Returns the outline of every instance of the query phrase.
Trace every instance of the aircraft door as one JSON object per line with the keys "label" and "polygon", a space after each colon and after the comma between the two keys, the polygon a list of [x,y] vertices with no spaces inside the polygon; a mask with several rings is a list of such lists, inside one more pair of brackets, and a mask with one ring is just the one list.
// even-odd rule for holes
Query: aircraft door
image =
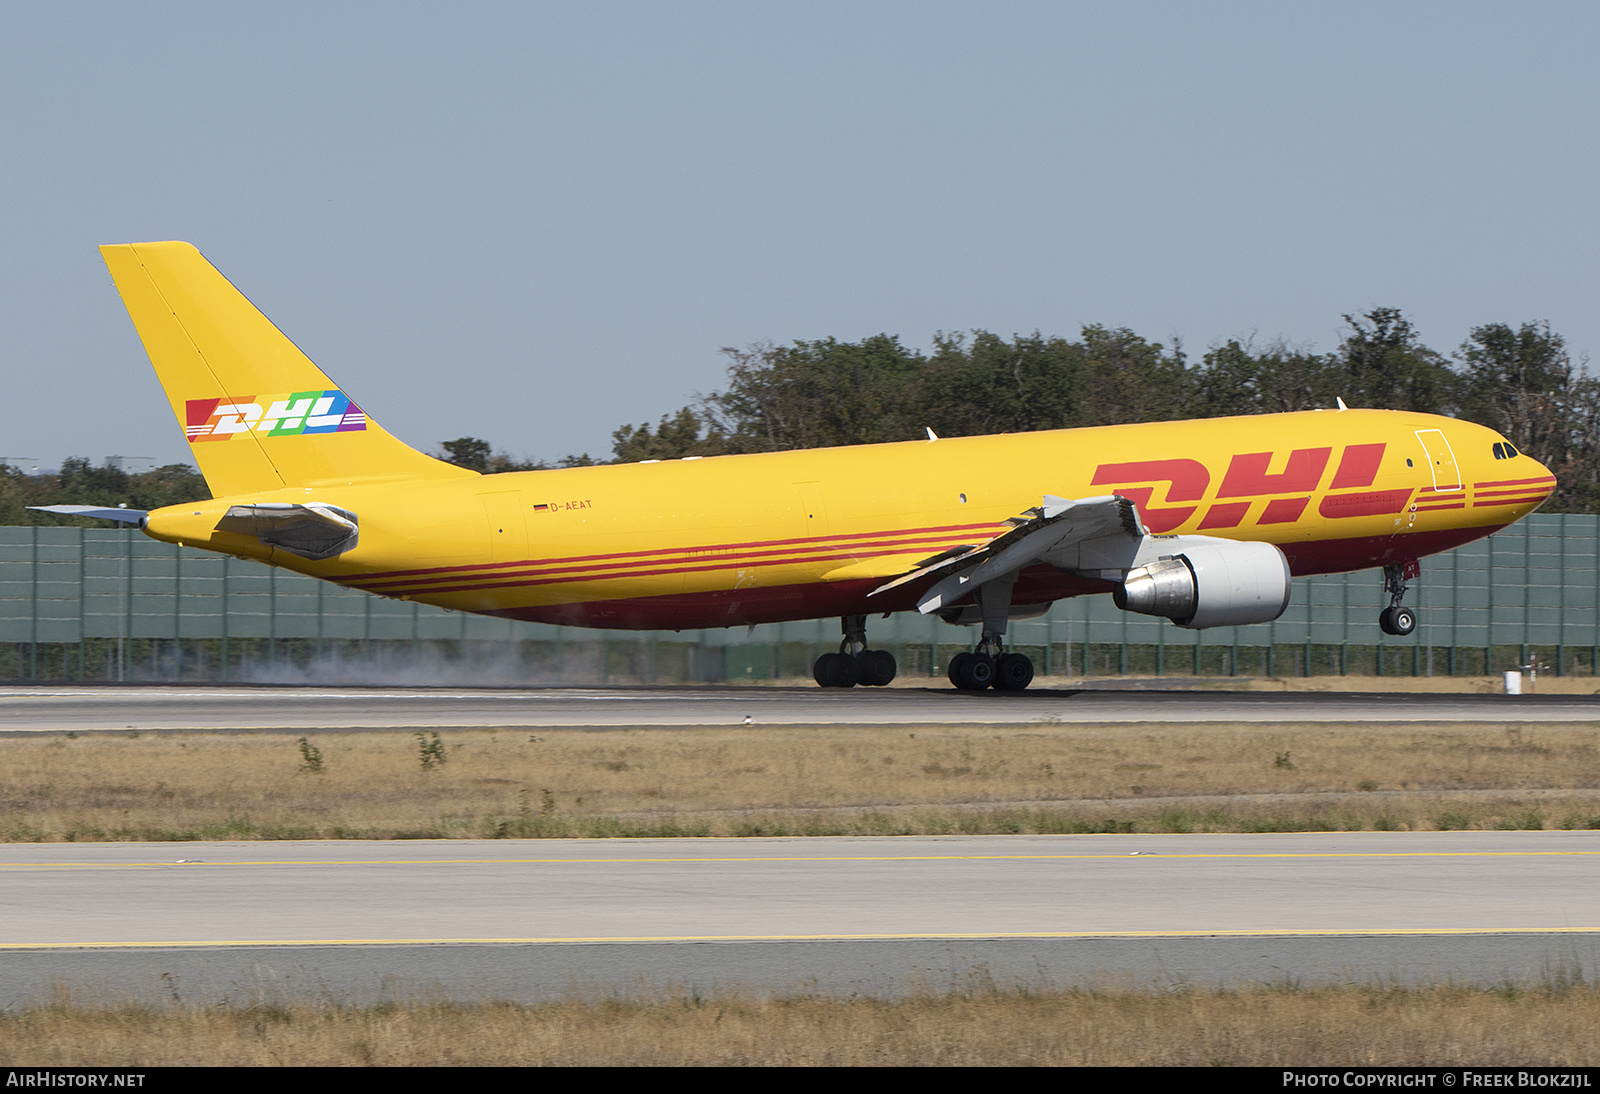
{"label": "aircraft door", "polygon": [[1415,431],[1429,462],[1434,493],[1456,492],[1462,490],[1461,476],[1452,450],[1442,431],[1435,429]]}
{"label": "aircraft door", "polygon": [[496,562],[518,561],[527,558],[527,534],[520,492],[513,490],[479,494],[487,519],[491,561]]}
{"label": "aircraft door", "polygon": [[829,522],[821,482],[814,482],[795,483],[799,498],[799,505],[797,526],[802,537],[817,537],[826,536],[829,532]]}

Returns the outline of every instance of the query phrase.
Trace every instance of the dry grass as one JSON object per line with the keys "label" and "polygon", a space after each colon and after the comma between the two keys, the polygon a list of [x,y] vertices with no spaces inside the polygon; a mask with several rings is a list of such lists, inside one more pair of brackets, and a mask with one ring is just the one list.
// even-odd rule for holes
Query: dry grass
{"label": "dry grass", "polygon": [[715,997],[632,1002],[563,1002],[537,1006],[418,1004],[362,1008],[306,1006],[164,1010],[141,1008],[81,1009],[63,1003],[0,1015],[0,1059],[25,1066],[609,1064],[828,1065],[1322,1065],[1585,1066],[1600,1056],[1600,992],[1583,986],[1500,992],[1441,987],[1417,990],[1346,987],[1300,991],[1261,989],[1213,992],[973,991],[888,1002],[866,999]]}
{"label": "dry grass", "polygon": [[462,731],[444,735],[444,761],[425,771],[417,735],[385,732],[315,735],[323,770],[311,773],[294,738],[275,734],[132,734],[0,739],[0,838],[11,841],[233,838],[344,838],[656,835],[907,834],[959,832],[1193,831],[1600,827],[1600,733],[1592,726],[1245,726],[1035,726],[895,729],[872,727],[585,731]]}

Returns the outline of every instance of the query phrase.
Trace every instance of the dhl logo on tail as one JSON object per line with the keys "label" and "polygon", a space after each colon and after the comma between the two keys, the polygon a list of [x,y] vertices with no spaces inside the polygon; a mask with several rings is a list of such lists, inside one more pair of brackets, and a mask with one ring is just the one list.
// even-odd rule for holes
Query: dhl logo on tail
{"label": "dhl logo on tail", "polygon": [[274,437],[366,431],[366,416],[343,392],[334,389],[226,399],[192,399],[186,401],[186,435],[191,442],[227,440],[250,433]]}

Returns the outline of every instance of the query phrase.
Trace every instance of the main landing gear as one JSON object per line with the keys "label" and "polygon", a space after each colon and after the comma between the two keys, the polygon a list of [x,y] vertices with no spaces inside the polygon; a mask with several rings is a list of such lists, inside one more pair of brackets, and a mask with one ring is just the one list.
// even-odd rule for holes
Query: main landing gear
{"label": "main landing gear", "polygon": [[1004,652],[1004,637],[1008,621],[1012,589],[1015,581],[1013,576],[988,582],[978,588],[977,597],[983,619],[981,639],[975,652],[957,654],[949,663],[948,676],[953,686],[965,691],[983,691],[990,687],[1008,691],[1021,691],[1028,687],[1034,676],[1034,665],[1026,655]]}
{"label": "main landing gear", "polygon": [[1383,568],[1384,574],[1385,590],[1390,596],[1390,605],[1379,614],[1380,629],[1386,634],[1402,636],[1411,634],[1416,629],[1417,617],[1413,610],[1403,606],[1401,602],[1407,590],[1409,580],[1420,576],[1420,565],[1414,560],[1403,564],[1387,565]]}
{"label": "main landing gear", "polygon": [[979,647],[975,652],[957,654],[949,663],[948,676],[953,685],[964,691],[982,691],[992,686],[1000,690],[1021,691],[1028,687],[1034,676],[1034,665],[1026,655],[1015,653],[1001,653],[981,642]]}
{"label": "main landing gear", "polygon": [[865,686],[885,686],[895,678],[897,671],[896,660],[887,650],[868,650],[865,633],[865,615],[841,617],[841,627],[843,635],[839,653],[828,653],[819,657],[814,666],[814,678],[819,686],[847,688],[859,684]]}

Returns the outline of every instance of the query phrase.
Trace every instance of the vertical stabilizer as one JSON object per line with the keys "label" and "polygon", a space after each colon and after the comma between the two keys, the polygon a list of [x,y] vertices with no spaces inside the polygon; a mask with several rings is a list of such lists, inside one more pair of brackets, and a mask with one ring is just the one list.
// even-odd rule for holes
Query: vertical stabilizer
{"label": "vertical stabilizer", "polygon": [[102,246],[100,250],[210,488],[217,497],[305,485],[414,478],[441,478],[476,474],[421,454],[392,436],[374,422],[192,246],[181,241]]}

